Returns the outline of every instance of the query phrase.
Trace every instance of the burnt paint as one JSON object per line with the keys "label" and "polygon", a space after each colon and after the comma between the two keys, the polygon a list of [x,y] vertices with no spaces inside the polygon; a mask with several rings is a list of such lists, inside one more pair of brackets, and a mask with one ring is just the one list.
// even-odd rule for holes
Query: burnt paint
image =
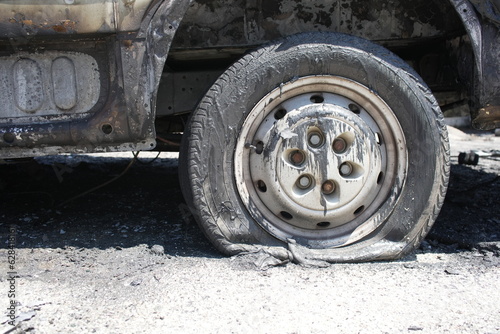
{"label": "burnt paint", "polygon": [[77,34],[109,33],[138,30],[150,5],[157,0],[80,0],[76,1],[56,0],[9,0],[0,2],[0,37]]}
{"label": "burnt paint", "polygon": [[[467,0],[450,0],[454,6],[464,25],[471,42],[475,61],[472,82],[468,82],[471,110],[471,115],[473,120],[472,124],[479,129],[486,130],[495,128],[500,122],[499,117],[492,117],[490,110],[498,110],[500,107],[500,82],[498,78],[500,75],[500,25],[497,20],[499,5],[499,0],[489,1],[472,1],[472,3]],[[498,112],[493,114],[498,116]]]}
{"label": "burnt paint", "polygon": [[[68,117],[55,122],[38,117],[33,123],[20,125],[8,124],[0,127],[0,133],[6,140],[0,141],[0,156],[9,158],[71,152],[93,152],[153,149],[155,145],[154,115],[157,89],[165,60],[175,31],[190,1],[180,0],[178,1],[158,2],[145,17],[138,32],[133,34],[125,33],[105,37],[107,57],[103,58],[99,67],[106,71],[109,81],[101,82],[101,90],[106,92],[106,99],[90,116],[83,119]],[[26,49],[43,45],[58,48],[57,41],[67,48],[79,48],[81,52],[93,52],[91,44],[86,45],[87,49],[79,43],[80,39],[73,39],[69,42],[62,39],[49,43],[38,38],[25,40],[19,47]]]}
{"label": "burnt paint", "polygon": [[346,33],[372,40],[391,40],[417,38],[433,38],[460,31],[462,27],[459,19],[449,2],[434,0],[393,0],[389,1],[369,0],[329,0],[318,2],[309,2],[297,0],[279,0],[275,1],[247,0],[230,1],[226,0],[194,1],[186,15],[174,41],[174,47],[178,49],[219,47],[243,45],[259,45],[274,39],[306,31],[333,31]]}
{"label": "burnt paint", "polygon": [[488,19],[497,24],[500,25],[500,0],[469,0],[474,5],[476,9],[484,18]]}

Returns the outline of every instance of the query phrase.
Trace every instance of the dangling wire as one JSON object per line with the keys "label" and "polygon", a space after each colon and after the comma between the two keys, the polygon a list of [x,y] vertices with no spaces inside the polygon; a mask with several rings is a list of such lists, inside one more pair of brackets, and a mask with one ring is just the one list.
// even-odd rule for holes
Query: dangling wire
{"label": "dangling wire", "polygon": [[86,195],[99,189],[115,181],[127,173],[128,171],[137,159],[139,152],[136,152],[136,154],[133,153],[134,157],[120,174],[109,180],[101,184],[75,196],[57,205],[57,208]]}
{"label": "dangling wire", "polygon": [[142,161],[138,159],[138,154],[139,156],[140,151],[136,151],[138,152],[132,152],[133,155],[136,161],[141,164],[146,165],[150,164],[157,160],[161,153],[161,151],[159,152],[158,153],[156,157],[149,161]]}

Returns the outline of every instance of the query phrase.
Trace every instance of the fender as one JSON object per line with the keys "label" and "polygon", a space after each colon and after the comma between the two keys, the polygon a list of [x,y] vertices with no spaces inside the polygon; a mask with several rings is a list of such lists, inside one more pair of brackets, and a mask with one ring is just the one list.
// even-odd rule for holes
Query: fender
{"label": "fender", "polygon": [[[157,92],[166,59],[175,34],[192,0],[177,0],[169,1],[157,0],[152,5],[139,30],[135,36],[125,33],[118,36],[121,41],[120,47],[123,70],[123,75],[128,77],[123,81],[124,96],[129,113],[129,128],[138,135],[148,133],[151,140],[155,139],[154,121],[155,117]],[[149,142],[149,149],[154,148],[155,143]]]}

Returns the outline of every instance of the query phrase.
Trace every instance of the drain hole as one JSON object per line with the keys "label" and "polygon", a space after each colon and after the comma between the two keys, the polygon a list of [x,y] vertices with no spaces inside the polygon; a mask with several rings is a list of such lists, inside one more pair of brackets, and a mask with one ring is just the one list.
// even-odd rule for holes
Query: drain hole
{"label": "drain hole", "polygon": [[383,172],[380,172],[377,179],[377,184],[380,184],[382,181],[384,174]]}
{"label": "drain hole", "polygon": [[113,130],[113,128],[111,124],[103,124],[101,128],[101,129],[104,134],[111,134],[111,133]]}
{"label": "drain hole", "polygon": [[287,111],[285,109],[281,108],[282,109],[277,110],[274,115],[274,118],[277,120],[281,119],[286,115]]}
{"label": "drain hole", "polygon": [[380,134],[381,133],[376,132],[378,133],[375,133],[376,141],[378,145],[382,145],[382,138]]}
{"label": "drain hole", "polygon": [[360,107],[355,104],[350,104],[348,105],[349,111],[350,109],[353,113],[358,114],[360,113]]}
{"label": "drain hole", "polygon": [[330,222],[321,222],[317,224],[318,227],[325,228],[330,226]]}
{"label": "drain hole", "polygon": [[261,192],[265,192],[267,191],[267,187],[264,181],[260,180],[257,183],[257,187]]}
{"label": "drain hole", "polygon": [[322,103],[324,102],[324,98],[322,96],[318,95],[313,95],[310,99],[311,102],[314,103]]}
{"label": "drain hole", "polygon": [[354,211],[354,215],[358,215],[359,214],[363,211],[364,211],[365,207],[364,206],[360,206],[359,208]]}
{"label": "drain hole", "polygon": [[287,220],[289,220],[293,219],[293,216],[289,213],[285,211],[281,211],[280,213],[283,218]]}
{"label": "drain hole", "polygon": [[8,133],[4,133],[3,138],[4,141],[9,144],[13,143],[15,139],[15,135],[13,133],[7,132]]}

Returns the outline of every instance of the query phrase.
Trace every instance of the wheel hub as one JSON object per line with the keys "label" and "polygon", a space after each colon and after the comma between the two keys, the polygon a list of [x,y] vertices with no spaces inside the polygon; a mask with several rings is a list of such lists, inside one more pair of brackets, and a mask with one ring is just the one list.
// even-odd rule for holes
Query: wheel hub
{"label": "wheel hub", "polygon": [[[263,141],[265,145],[262,154],[251,154],[249,165],[251,178],[261,184],[257,193],[260,199],[271,211],[276,212],[290,224],[304,229],[332,228],[343,224],[353,219],[363,211],[362,207],[371,202],[378,192],[377,179],[381,172],[382,156],[374,133],[368,125],[351,111],[336,105],[323,103],[303,106],[288,112],[284,117],[278,120],[268,129]],[[269,123],[264,120],[263,127]]]}
{"label": "wheel hub", "polygon": [[278,88],[263,98],[247,116],[236,146],[235,159],[235,179],[241,199],[255,220],[265,229],[280,239],[285,240],[291,237],[296,239],[305,238],[312,247],[325,247],[310,240],[322,243],[327,242],[329,247],[343,244],[358,239],[374,230],[379,223],[378,219],[369,219],[383,206],[390,191],[402,187],[394,181],[404,174],[406,158],[402,131],[388,106],[367,88],[348,79],[329,76],[303,77]]}

